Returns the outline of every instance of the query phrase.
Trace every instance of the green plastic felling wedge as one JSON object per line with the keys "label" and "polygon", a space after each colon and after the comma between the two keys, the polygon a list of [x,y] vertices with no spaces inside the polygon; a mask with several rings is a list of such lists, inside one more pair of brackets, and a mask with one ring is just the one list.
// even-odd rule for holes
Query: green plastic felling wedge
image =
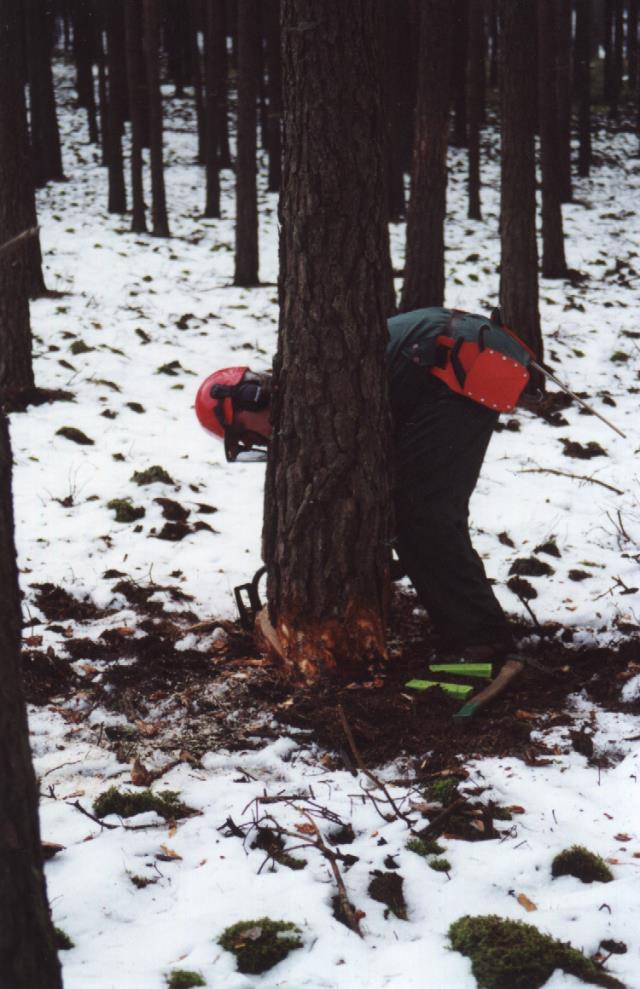
{"label": "green plastic felling wedge", "polygon": [[474,689],[471,685],[461,684],[456,684],[439,681],[433,681],[417,679],[412,679],[405,684],[406,687],[418,690],[426,690],[435,687],[439,687],[447,693],[464,700]]}
{"label": "green plastic felling wedge", "polygon": [[464,676],[479,678],[491,679],[492,675],[492,663],[439,663],[439,664],[429,664],[429,670],[434,673],[445,673],[458,674]]}
{"label": "green plastic felling wedge", "polygon": [[478,707],[473,700],[469,700],[460,710],[454,714],[454,720],[472,718],[475,714]]}

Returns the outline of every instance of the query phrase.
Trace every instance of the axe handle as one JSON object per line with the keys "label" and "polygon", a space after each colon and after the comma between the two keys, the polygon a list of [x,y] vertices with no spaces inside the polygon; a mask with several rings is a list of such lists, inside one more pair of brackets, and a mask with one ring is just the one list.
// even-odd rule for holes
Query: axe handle
{"label": "axe handle", "polygon": [[504,691],[515,677],[521,673],[525,667],[525,663],[516,659],[508,659],[504,664],[498,675],[481,691],[467,702],[455,715],[455,719],[471,718],[482,708],[492,701]]}

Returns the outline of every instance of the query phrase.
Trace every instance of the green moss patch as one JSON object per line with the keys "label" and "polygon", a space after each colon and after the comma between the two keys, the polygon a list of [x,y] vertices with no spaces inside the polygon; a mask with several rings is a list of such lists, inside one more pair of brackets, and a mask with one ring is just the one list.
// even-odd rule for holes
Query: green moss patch
{"label": "green moss patch", "polygon": [[145,508],[141,506],[136,506],[127,498],[125,499],[112,499],[107,503],[107,507],[115,512],[115,521],[121,523],[130,523],[139,519],[145,516],[146,512]]}
{"label": "green moss patch", "polygon": [[397,872],[384,872],[376,870],[367,890],[371,898],[386,905],[385,918],[391,911],[398,919],[407,920],[407,907],[403,892],[403,879]]}
{"label": "green moss patch", "polygon": [[541,989],[557,968],[587,983],[602,986],[623,988],[623,984],[605,972],[576,949],[539,932],[536,928],[523,922],[505,920],[495,915],[462,917],[451,925],[448,932],[452,948],[470,958],[473,973],[481,989]]}
{"label": "green moss patch", "polygon": [[552,877],[556,878],[565,875],[571,875],[585,883],[600,882],[611,882],[614,877],[604,860],[598,855],[591,852],[583,846],[575,845],[558,854],[552,861]]}
{"label": "green moss patch", "polygon": [[206,982],[200,973],[192,971],[180,969],[176,969],[166,976],[166,983],[169,989],[194,989],[194,987],[202,987],[206,986]]}
{"label": "green moss patch", "polygon": [[69,426],[64,426],[56,431],[56,435],[61,436],[79,445],[94,445],[94,441],[79,429]]}
{"label": "green moss patch", "polygon": [[91,352],[95,349],[87,345],[83,340],[80,339],[73,342],[70,348],[70,352],[74,355],[78,355],[87,353]]}
{"label": "green moss patch", "polygon": [[130,480],[141,486],[156,483],[162,483],[172,485],[175,483],[167,471],[160,465],[154,465],[142,471],[135,471]]}
{"label": "green moss patch", "polygon": [[418,838],[413,838],[406,842],[406,849],[413,852],[418,855],[425,858],[432,855],[441,855],[445,850],[437,841],[433,840]]}
{"label": "green moss patch", "polygon": [[451,865],[449,861],[445,858],[436,858],[429,862],[429,867],[436,872],[447,873],[451,872]]}
{"label": "green moss patch", "polygon": [[238,971],[248,974],[259,974],[268,970],[286,957],[292,951],[302,946],[299,929],[292,922],[276,921],[265,917],[255,920],[241,921],[225,929],[218,940],[218,944],[236,956]]}
{"label": "green moss patch", "polygon": [[175,819],[191,816],[195,811],[180,801],[178,792],[167,790],[157,794],[148,789],[134,792],[120,791],[115,787],[111,787],[97,798],[93,805],[94,812],[97,817],[102,818],[112,814],[125,818],[150,811],[154,811],[166,820]]}
{"label": "green moss patch", "polygon": [[528,576],[549,576],[553,574],[554,570],[549,564],[534,557],[524,558],[515,559],[510,568],[509,574],[523,577]]}
{"label": "green moss patch", "polygon": [[444,807],[452,803],[458,797],[458,781],[454,778],[444,778],[432,782],[425,788],[424,792],[425,798],[429,801],[442,803]]}
{"label": "green moss patch", "polygon": [[257,848],[265,851],[271,859],[281,865],[293,870],[301,870],[305,868],[307,864],[306,860],[299,858],[293,856],[286,851],[284,842],[280,836],[275,832],[268,828],[258,828],[257,836],[252,844],[252,848]]}

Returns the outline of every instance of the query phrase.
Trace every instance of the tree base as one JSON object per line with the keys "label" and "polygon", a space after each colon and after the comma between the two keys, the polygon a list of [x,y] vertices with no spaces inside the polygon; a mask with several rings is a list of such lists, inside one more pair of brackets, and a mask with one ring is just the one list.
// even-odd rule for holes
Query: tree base
{"label": "tree base", "polygon": [[308,684],[327,676],[338,676],[353,679],[368,673],[368,664],[388,659],[385,641],[384,625],[372,610],[353,606],[344,620],[330,619],[313,623],[303,623],[279,616],[274,627],[269,617],[267,607],[263,608],[256,617],[255,628],[256,640],[260,649],[275,656],[282,664],[288,678],[295,682]]}

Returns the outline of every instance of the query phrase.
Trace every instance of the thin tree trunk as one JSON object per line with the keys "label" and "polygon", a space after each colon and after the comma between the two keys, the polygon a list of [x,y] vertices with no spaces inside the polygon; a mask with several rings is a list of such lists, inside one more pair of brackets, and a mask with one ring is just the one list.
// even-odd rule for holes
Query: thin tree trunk
{"label": "thin tree trunk", "polygon": [[565,255],[560,192],[561,180],[559,145],[559,119],[557,97],[557,0],[537,0],[538,28],[538,38],[539,120],[542,182],[542,238],[543,244],[542,275],[548,278],[566,278],[567,270]]}
{"label": "thin tree trunk", "polygon": [[612,75],[612,88],[610,108],[610,114],[613,119],[617,119],[619,111],[619,104],[622,87],[623,65],[623,49],[624,37],[623,21],[624,15],[623,0],[614,0],[613,10],[614,32]]}
{"label": "thin tree trunk", "polygon": [[591,78],[590,65],[591,43],[591,0],[576,0],[575,66],[578,107],[578,134],[579,140],[578,173],[581,177],[589,177],[591,164]]}
{"label": "thin tree trunk", "polygon": [[98,4],[94,7],[95,15],[95,32],[98,73],[98,85],[102,165],[108,167],[109,148],[108,143],[108,116],[109,112],[108,103],[106,66],[105,49],[104,51],[103,13],[101,8]]}
{"label": "thin tree trunk", "polygon": [[139,233],[147,233],[143,180],[142,140],[143,136],[144,98],[142,84],[144,73],[144,56],[142,42],[142,13],[141,0],[125,0],[126,59],[131,121],[131,154],[130,165],[132,200],[132,231]]}
{"label": "thin tree trunk", "polygon": [[559,145],[560,197],[563,203],[572,201],[571,156],[571,121],[572,99],[572,0],[557,0],[556,9],[557,24],[557,90],[559,125],[558,133]]}
{"label": "thin tree trunk", "polygon": [[158,0],[143,0],[144,22],[143,44],[145,53],[146,73],[149,103],[149,119],[152,204],[152,232],[154,236],[170,237],[167,213],[164,178],[162,104],[159,69],[159,50],[160,38]]}
{"label": "thin tree trunk", "polygon": [[127,209],[122,140],[124,121],[124,105],[121,74],[126,72],[123,33],[124,29],[122,0],[109,0],[106,7],[107,58],[108,78],[107,133],[108,152],[107,156],[108,174],[108,211],[112,213],[125,213]]}
{"label": "thin tree trunk", "polygon": [[98,144],[97,112],[93,76],[94,45],[93,41],[95,29],[92,20],[92,10],[81,0],[75,0],[73,12],[73,47],[76,66],[77,80],[78,105],[87,110],[87,117],[90,143]]}
{"label": "thin tree trunk", "polygon": [[[502,169],[501,190],[501,263],[500,296],[503,319],[535,352],[539,360],[543,358],[538,302],[538,263],[536,237],[535,165],[534,138],[536,121],[535,84],[535,64],[536,0],[500,0],[501,29],[500,68],[502,113],[501,154]],[[545,380],[534,377],[530,387],[542,387]]]}
{"label": "thin tree trunk", "polygon": [[404,46],[408,35],[406,2],[391,6],[382,0],[381,4],[383,37],[381,46],[382,58],[383,101],[385,124],[385,157],[387,165],[387,208],[389,222],[400,223],[405,211],[404,174],[404,142],[403,97],[402,87],[404,82],[403,73],[407,70],[402,61],[406,58]]}
{"label": "thin tree trunk", "polygon": [[35,0],[24,0],[26,17],[27,53],[30,105],[31,138],[34,162],[34,178],[36,187],[43,187],[48,181],[64,179],[51,64],[52,22],[50,7]]}
{"label": "thin tree trunk", "polygon": [[258,271],[258,236],[256,140],[257,116],[257,73],[259,36],[254,4],[254,0],[238,0],[238,103],[237,126],[235,269],[234,284],[247,287],[259,284]]}
{"label": "thin tree trunk", "polygon": [[454,12],[453,28],[451,34],[451,43],[452,47],[450,64],[452,101],[454,113],[454,119],[451,145],[458,147],[467,147],[467,77],[468,55],[469,0],[453,0]]}
{"label": "thin tree trunk", "polygon": [[204,166],[206,160],[205,149],[205,108],[203,88],[203,80],[202,61],[199,44],[200,21],[201,3],[197,9],[198,16],[194,16],[191,21],[190,43],[191,49],[191,67],[193,79],[195,109],[196,113],[198,142],[197,163]]}
{"label": "thin tree trunk", "polygon": [[627,57],[629,88],[632,95],[636,93],[638,80],[638,0],[629,0],[627,16]]}
{"label": "thin tree trunk", "polygon": [[390,497],[385,357],[386,335],[384,286],[386,224],[377,0],[284,0],[282,10],[284,101],[284,165],[281,201],[281,324],[274,378],[274,439],[269,458],[265,496],[264,552],[269,574],[268,594],[271,619],[280,636],[286,665],[294,677],[310,679],[337,668],[342,673],[366,669],[367,660],[385,655],[385,622],[388,594],[388,552]]}
{"label": "thin tree trunk", "polygon": [[401,312],[424,307],[442,305],[444,300],[444,225],[446,210],[448,123],[449,101],[451,7],[449,0],[423,0],[421,14],[417,117],[411,180],[411,191],[407,221],[405,272],[401,306]]}
{"label": "thin tree trunk", "polygon": [[484,0],[469,0],[469,15],[467,76],[468,156],[468,218],[482,220],[480,196],[480,124],[482,113],[482,78],[484,74],[483,48],[484,36]]}
{"label": "thin tree trunk", "polygon": [[282,80],[279,0],[266,0],[266,33],[268,88],[268,116],[269,126],[268,149],[269,158],[268,169],[268,188],[272,193],[280,190],[282,168],[281,164],[282,152],[281,129],[282,125]]}
{"label": "thin tree trunk", "polygon": [[614,4],[615,0],[604,0],[603,17],[604,72],[603,77],[603,102],[612,107],[614,100],[614,12]]}
{"label": "thin tree trunk", "polygon": [[218,131],[219,143],[218,151],[219,155],[219,165],[220,169],[232,167],[229,137],[228,91],[228,83],[229,73],[228,69],[229,61],[227,50],[227,24],[229,12],[233,15],[237,14],[235,1],[229,8],[222,4],[222,29],[218,34],[216,40],[216,63],[219,67],[220,74]]}
{"label": "thin tree trunk", "polygon": [[489,20],[490,53],[489,64],[489,84],[492,89],[498,88],[499,82],[499,42],[498,19],[498,0],[488,0],[490,5]]}
{"label": "thin tree trunk", "polygon": [[223,80],[219,58],[220,44],[220,35],[224,36],[224,0],[206,0],[205,11],[205,154],[206,190],[205,217],[216,218],[220,216],[220,179],[219,175],[220,163],[219,156],[220,138],[219,134],[221,91]]}

